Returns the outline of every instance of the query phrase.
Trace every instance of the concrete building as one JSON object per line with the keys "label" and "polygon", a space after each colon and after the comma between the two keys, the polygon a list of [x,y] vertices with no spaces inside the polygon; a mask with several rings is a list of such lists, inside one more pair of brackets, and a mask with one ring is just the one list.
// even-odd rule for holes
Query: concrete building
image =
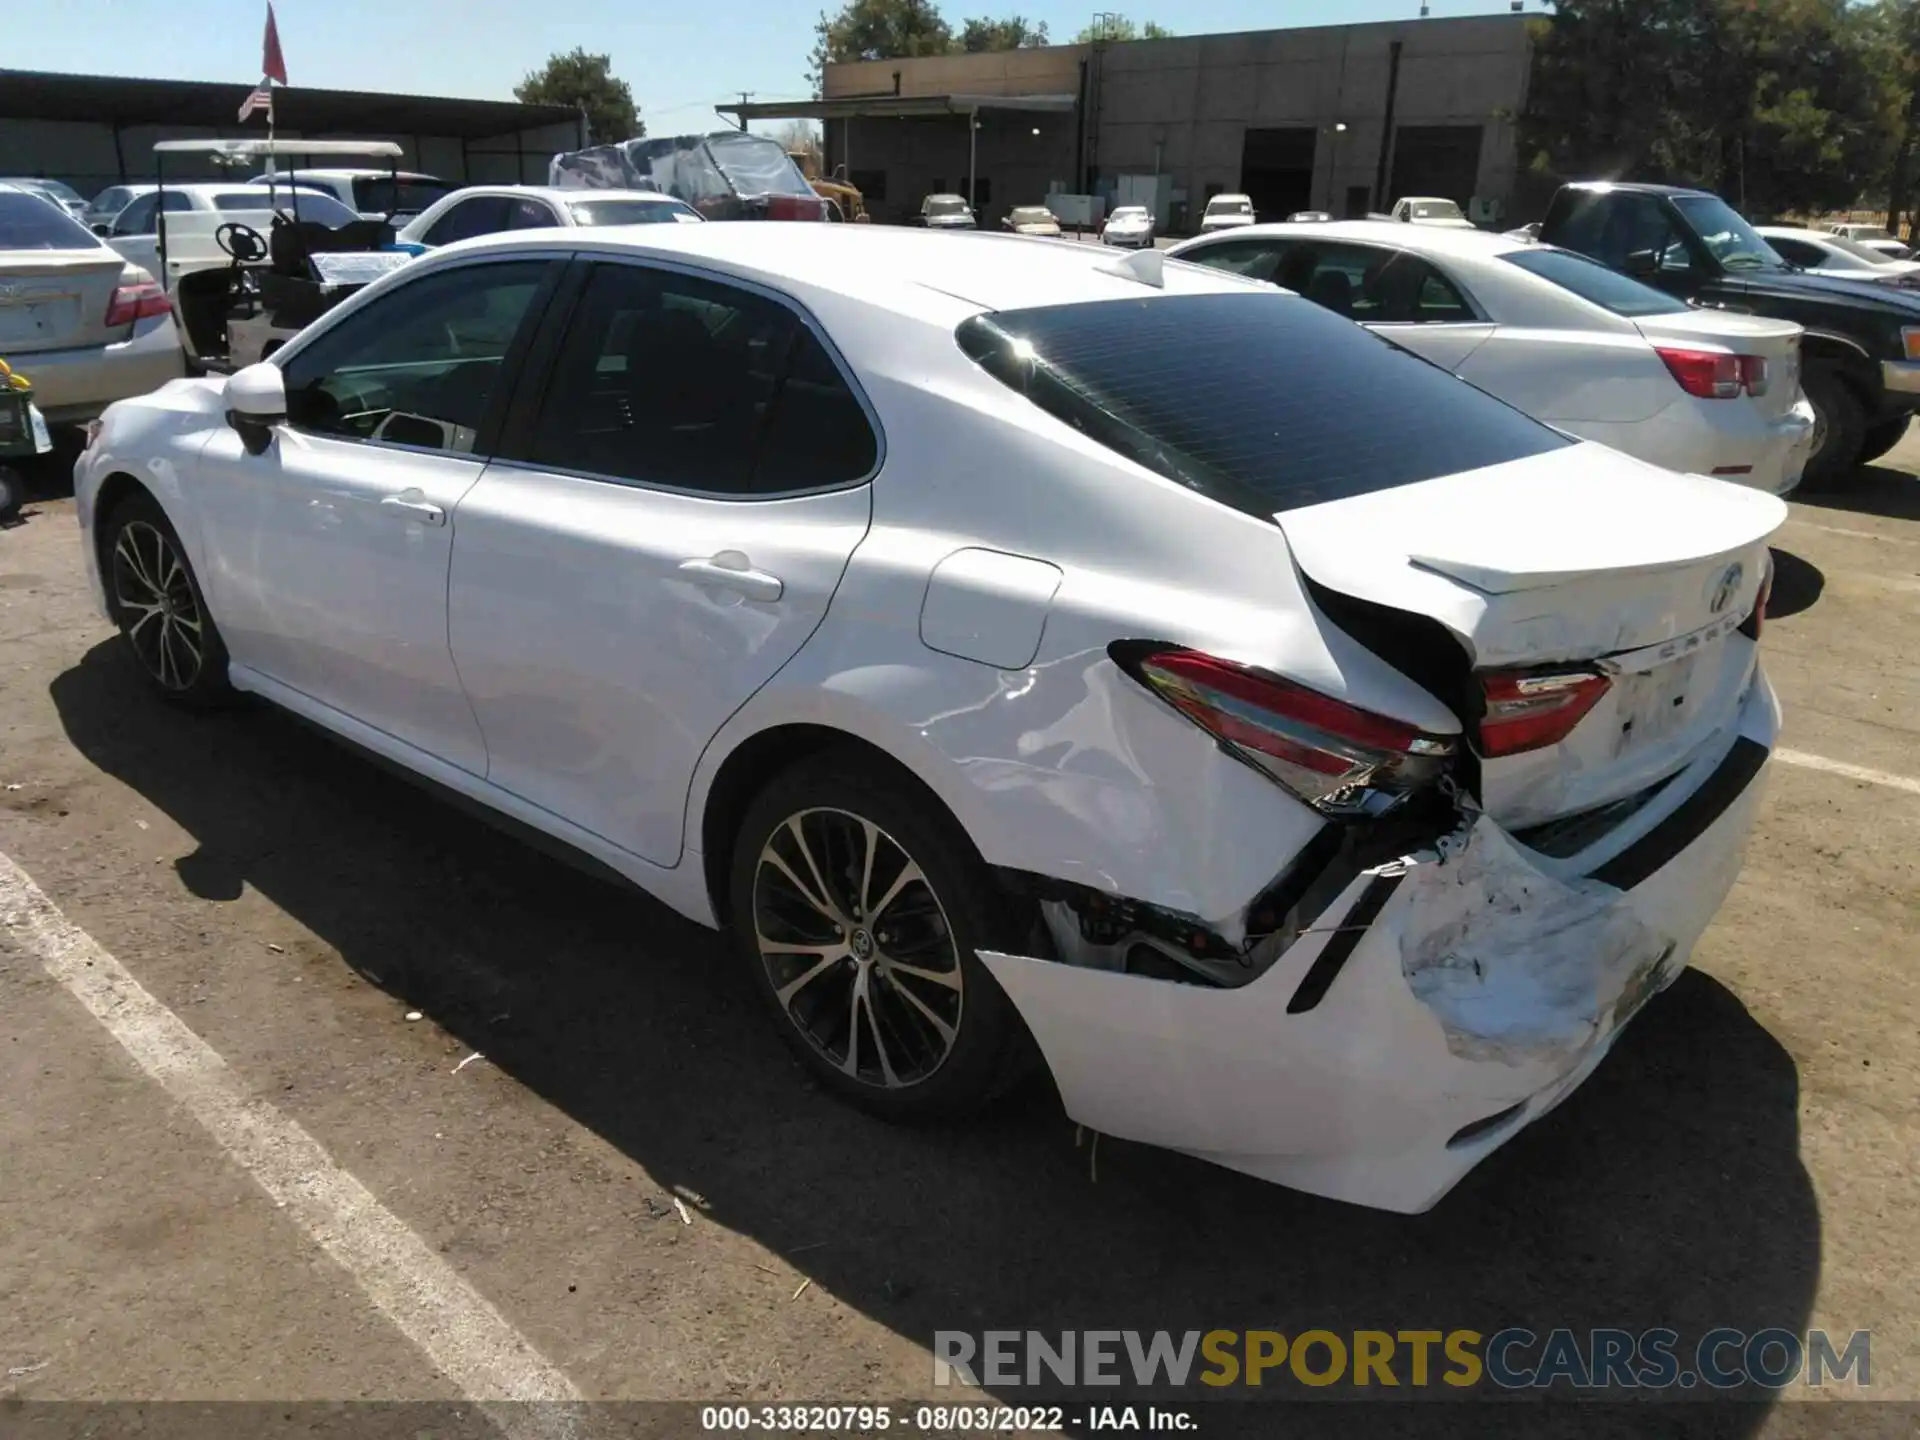
{"label": "concrete building", "polygon": [[[236,113],[253,86],[0,70],[0,174],[59,179],[90,196],[108,185],[153,178],[152,144],[159,139],[262,138],[267,131],[263,115],[241,124]],[[426,171],[449,181],[480,183],[545,183],[550,155],[585,143],[582,115],[564,107],[463,99],[275,87],[276,136],[283,138],[394,139],[406,150],[398,168]],[[179,156],[168,161],[169,179],[227,179],[197,157]]]}
{"label": "concrete building", "polygon": [[1332,26],[828,65],[822,98],[809,102],[721,107],[745,120],[805,117],[822,120],[828,165],[844,165],[879,219],[903,219],[930,190],[972,191],[984,223],[995,223],[1012,204],[1039,202],[1048,192],[1158,194],[1169,225],[1188,229],[1211,194],[1244,190],[1264,219],[1310,208],[1351,215],[1386,209],[1401,194],[1426,194],[1487,203],[1502,215],[1513,204],[1516,179],[1514,121],[1524,106],[1532,59],[1527,20],[1518,14]]}

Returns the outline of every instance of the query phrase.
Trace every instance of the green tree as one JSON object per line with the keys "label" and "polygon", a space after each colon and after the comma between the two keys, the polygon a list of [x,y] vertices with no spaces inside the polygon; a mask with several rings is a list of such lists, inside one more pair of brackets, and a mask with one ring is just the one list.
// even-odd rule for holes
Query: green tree
{"label": "green tree", "polygon": [[1105,15],[1078,32],[1074,38],[1074,43],[1088,43],[1098,40],[1123,41],[1148,40],[1174,38],[1171,30],[1153,21],[1137,23],[1122,14]]}
{"label": "green tree", "polygon": [[966,53],[993,52],[1044,46],[1048,44],[1048,25],[1044,22],[1031,22],[1016,13],[998,21],[984,16],[965,20],[956,47]]}
{"label": "green tree", "polygon": [[1839,206],[1882,182],[1894,148],[1905,95],[1893,81],[1884,21],[1876,6],[1851,6],[1844,0],[1559,0],[1553,19],[1534,21],[1535,69],[1519,134],[1530,167],[1537,175],[1657,179],[1712,188],[1758,216]]}
{"label": "green tree", "polygon": [[821,12],[816,27],[816,43],[811,56],[812,75],[817,93],[823,88],[825,65],[853,61],[944,54],[954,49],[951,29],[931,0],[851,0],[833,17]]}
{"label": "green tree", "polygon": [[591,54],[578,46],[570,52],[553,54],[541,69],[528,74],[513,92],[522,103],[563,105],[585,111],[591,140],[598,144],[643,137],[646,129],[638,114],[629,85],[612,74],[608,54]]}

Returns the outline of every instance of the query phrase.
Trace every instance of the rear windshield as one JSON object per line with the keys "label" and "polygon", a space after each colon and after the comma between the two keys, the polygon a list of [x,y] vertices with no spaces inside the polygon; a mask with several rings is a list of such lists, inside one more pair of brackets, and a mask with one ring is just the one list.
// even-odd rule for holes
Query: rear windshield
{"label": "rear windshield", "polygon": [[1464,218],[1458,205],[1450,201],[1415,202],[1410,208],[1414,219],[1453,219]]}
{"label": "rear windshield", "polygon": [[1249,200],[1243,198],[1239,199],[1215,199],[1209,202],[1206,210],[1211,214],[1227,214],[1234,215],[1251,213],[1251,205]]}
{"label": "rear windshield", "polygon": [[212,198],[215,209],[224,212],[265,211],[277,209],[290,215],[297,213],[299,220],[321,223],[332,229],[358,220],[360,216],[330,195],[310,191],[301,185],[296,196],[286,186],[275,186],[271,191],[263,184],[258,189],[217,192]]}
{"label": "rear windshield", "polygon": [[926,203],[925,208],[927,213],[934,216],[941,216],[966,213],[968,208],[964,200],[956,198],[930,198]]}
{"label": "rear windshield", "polygon": [[1044,207],[1022,207],[1012,210],[1010,218],[1014,224],[1040,224],[1052,222],[1053,217],[1050,211]]}
{"label": "rear windshield", "polygon": [[961,324],[960,348],[990,373],[1062,421],[1155,473],[1258,517],[1532,456],[1570,444],[1564,437],[1413,354],[1298,296],[1262,291],[1082,303],[979,315]]}
{"label": "rear windshield", "polygon": [[1500,258],[1615,314],[1629,318],[1684,312],[1690,307],[1663,292],[1577,254],[1553,249],[1528,249],[1505,254]]}
{"label": "rear windshield", "polygon": [[578,226],[606,226],[697,221],[703,218],[695,210],[679,201],[667,199],[652,201],[629,199],[589,199],[569,202],[568,208]]}
{"label": "rear windshield", "polygon": [[71,250],[93,250],[101,247],[100,240],[62,208],[45,196],[17,191],[0,191],[0,251]]}
{"label": "rear windshield", "polygon": [[355,177],[351,183],[355,204],[360,211],[382,215],[395,212],[417,214],[451,193],[454,187],[425,177],[400,177],[396,183],[392,176]]}

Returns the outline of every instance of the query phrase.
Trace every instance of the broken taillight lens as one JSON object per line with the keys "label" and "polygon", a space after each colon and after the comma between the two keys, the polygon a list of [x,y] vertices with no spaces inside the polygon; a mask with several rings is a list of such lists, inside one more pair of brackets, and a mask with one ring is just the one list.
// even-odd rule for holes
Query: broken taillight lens
{"label": "broken taillight lens", "polygon": [[1514,755],[1556,744],[1565,739],[1608,690],[1610,678],[1590,669],[1549,673],[1481,672],[1480,677],[1486,707],[1478,728],[1478,750],[1483,757],[1492,758]]}
{"label": "broken taillight lens", "polygon": [[1457,747],[1452,737],[1429,734],[1396,719],[1371,712],[1252,668],[1186,649],[1114,647],[1114,658],[1136,679],[1221,742],[1232,753],[1258,767],[1308,803],[1331,815],[1376,815],[1390,810],[1409,794],[1445,774]]}
{"label": "broken taillight lens", "polygon": [[1766,611],[1775,575],[1775,566],[1770,552],[1754,607],[1739,628],[1739,633],[1758,643],[1766,620]]}

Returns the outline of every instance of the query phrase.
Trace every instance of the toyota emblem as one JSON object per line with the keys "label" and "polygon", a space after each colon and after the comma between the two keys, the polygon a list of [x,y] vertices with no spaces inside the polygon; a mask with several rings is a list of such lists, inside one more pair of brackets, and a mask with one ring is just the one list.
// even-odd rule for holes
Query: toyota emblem
{"label": "toyota emblem", "polygon": [[1712,614],[1718,614],[1725,610],[1739,592],[1744,575],[1744,565],[1737,562],[1727,567],[1714,583],[1709,598],[1709,609]]}

